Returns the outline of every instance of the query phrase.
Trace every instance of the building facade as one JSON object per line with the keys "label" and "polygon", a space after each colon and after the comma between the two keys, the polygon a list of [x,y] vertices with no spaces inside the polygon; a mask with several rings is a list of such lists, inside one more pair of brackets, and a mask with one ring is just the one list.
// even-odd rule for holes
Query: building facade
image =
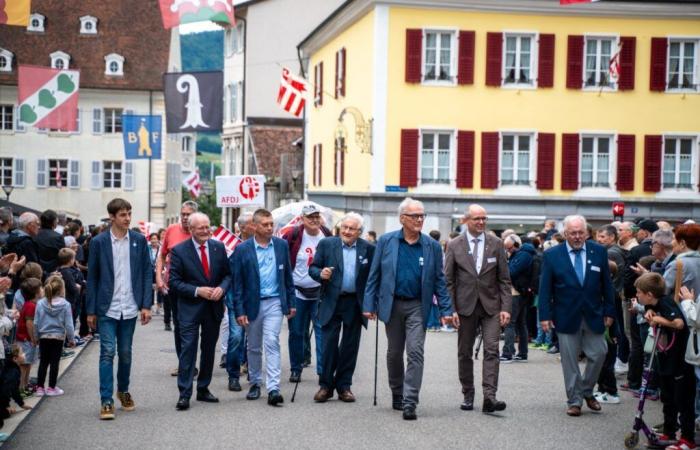
{"label": "building facade", "polygon": [[[151,221],[160,227],[177,220],[181,198],[181,156],[183,148],[193,154],[193,138],[187,134],[162,136],[162,160],[125,160],[122,133],[122,114],[152,114],[162,116],[165,133],[165,108],[162,86],[162,73],[181,70],[178,30],[165,30],[160,25],[160,14],[157,1],[130,0],[116,3],[91,0],[66,8],[64,2],[48,0],[33,0],[29,27],[0,26],[0,178],[3,186],[13,186],[11,201],[39,210],[51,208],[81,219],[86,224],[98,223],[107,216],[106,204],[115,197],[125,198],[132,204],[134,225],[138,220]],[[69,132],[23,127],[19,122],[17,113],[17,68],[21,64],[80,70],[78,131]]]}
{"label": "building facade", "polygon": [[[625,201],[627,218],[650,217],[675,221],[700,217],[699,83],[700,37],[700,5],[653,2],[607,2],[563,7],[555,0],[463,0],[446,2],[413,0],[358,0],[345,3],[298,45],[315,85],[314,105],[308,109],[306,128],[306,187],[310,199],[338,210],[353,210],[366,214],[369,228],[382,232],[399,227],[396,206],[407,195],[423,200],[428,214],[424,229],[454,230],[468,203],[479,202],[488,210],[492,227],[537,228],[544,220],[581,212],[594,222],[611,221],[611,201]],[[617,80],[610,75],[610,61],[618,51],[620,68]]]}

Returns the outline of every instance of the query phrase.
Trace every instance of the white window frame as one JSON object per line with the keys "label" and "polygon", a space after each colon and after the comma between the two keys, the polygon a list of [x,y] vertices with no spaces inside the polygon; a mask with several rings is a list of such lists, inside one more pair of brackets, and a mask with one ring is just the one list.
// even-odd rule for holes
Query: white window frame
{"label": "white window frame", "polygon": [[[114,53],[110,53],[104,57],[105,63],[105,75],[112,76],[122,76],[125,75],[123,71],[125,58],[121,55]],[[111,64],[116,64],[117,68],[116,70],[112,70]]]}
{"label": "white window frame", "polygon": [[[539,40],[539,33],[532,31],[504,31],[502,34],[502,62],[501,66],[502,71],[501,75],[502,87],[506,88],[527,89],[533,89],[537,87],[538,83]],[[520,69],[521,47],[522,38],[531,38],[530,57],[530,83],[521,83],[517,81],[510,83],[506,82],[507,69],[506,65],[507,57],[507,38],[517,38],[516,45],[516,56],[515,67]]]}
{"label": "white window frame", "polygon": [[50,64],[51,68],[65,70],[69,69],[70,63],[70,59],[71,59],[70,55],[64,52],[59,50],[54,52],[50,54]]}
{"label": "white window frame", "polygon": [[323,68],[322,61],[319,61],[314,67],[314,107],[320,107],[322,106],[321,102],[323,97],[323,93],[321,88],[323,77]]}
{"label": "white window frame", "polygon": [[339,98],[344,97],[343,92],[345,80],[345,59],[342,55],[346,55],[346,49],[347,48],[343,47],[336,52],[337,69],[335,75],[336,97]]}
{"label": "white window frame", "polygon": [[[70,181],[70,159],[66,158],[46,158],[46,187],[57,189],[68,188]],[[55,176],[56,170],[51,168],[51,162],[56,160],[61,174],[61,186],[57,186],[57,180]],[[65,169],[62,166],[65,161]],[[63,176],[65,170],[65,177]]]}
{"label": "white window frame", "polygon": [[[698,164],[700,164],[700,135],[696,134],[682,133],[663,133],[661,156],[661,192],[682,193],[694,193],[698,192]],[[666,141],[669,139],[677,140],[676,147],[676,155],[678,156],[680,149],[678,141],[682,139],[691,139],[691,148],[690,187],[686,188],[675,187],[664,187],[664,164]],[[680,158],[676,158],[676,165],[674,173],[674,177],[677,183],[679,174],[679,166]]]}
{"label": "white window frame", "polygon": [[[426,127],[419,130],[417,175],[419,186],[444,187],[451,188],[455,188],[455,176],[457,140],[457,130],[449,128],[433,127]],[[449,148],[448,177],[447,182],[438,182],[434,181],[438,170],[437,160],[438,162],[439,144],[437,136],[441,134],[449,134]],[[423,152],[423,139],[426,134],[434,134],[435,136],[432,152],[433,164],[433,178],[429,181],[424,181],[422,176]]]}
{"label": "white window frame", "polygon": [[[421,70],[421,83],[426,85],[449,86],[455,86],[457,83],[457,74],[458,30],[454,28],[434,27],[423,28],[422,39]],[[446,34],[450,34],[450,43],[449,80],[430,79],[426,79],[427,69],[427,40],[428,34],[438,34],[436,35]],[[436,38],[436,56],[435,60],[436,74],[440,64],[440,39]]]}
{"label": "white window frame", "polygon": [[14,58],[14,54],[8,50],[4,49],[5,48],[0,48],[0,59],[6,63],[2,66],[0,66],[0,72],[12,72],[13,62]]}
{"label": "white window frame", "polygon": [[[616,185],[617,175],[616,170],[617,164],[617,133],[603,132],[579,132],[578,173],[578,178],[579,190],[583,190],[616,191]],[[597,158],[598,152],[598,143],[600,138],[605,138],[609,139],[608,183],[608,186],[596,186],[598,171],[598,162]],[[583,141],[588,138],[594,139],[593,144],[593,177],[592,186],[582,186],[583,152]]]}
{"label": "white window frame", "polygon": [[[123,189],[125,184],[124,179],[124,161],[118,160],[105,160],[101,162],[101,187],[104,189]],[[119,186],[115,185],[117,181],[115,178],[115,174],[119,174]],[[119,164],[118,168],[114,167]],[[109,185],[104,184],[109,182]]]}
{"label": "white window frame", "polygon": [[[38,32],[43,33],[45,30],[45,16],[38,13],[34,13],[30,15],[29,21],[27,27],[27,31],[32,32]],[[33,24],[36,19],[39,22],[35,25]]]}
{"label": "white window frame", "polygon": [[[673,93],[700,93],[700,36],[669,36],[667,40],[666,72],[665,77],[666,92]],[[671,88],[669,84],[671,76],[671,45],[674,43],[690,43],[690,42],[694,43],[695,47],[693,56],[694,60],[693,68],[692,81],[694,87],[688,88],[678,87],[680,88]],[[682,54],[679,50],[679,55]],[[681,72],[679,71],[679,77]]]}
{"label": "white window frame", "polygon": [[[13,186],[15,177],[14,176],[14,157],[4,157],[0,157],[0,186]],[[9,178],[9,184],[5,184],[5,178]]]}
{"label": "white window frame", "polygon": [[321,186],[322,176],[321,177],[322,163],[322,153],[323,147],[319,144],[314,144],[312,176],[313,174],[313,186]]}
{"label": "white window frame", "polygon": [[[0,104],[0,133],[5,134],[10,134],[14,132],[17,119],[16,115],[18,110],[13,104]],[[9,128],[5,128],[5,124],[7,120],[8,109],[10,115],[9,124]]]}
{"label": "white window frame", "polygon": [[[93,16],[87,15],[79,18],[80,22],[80,34],[93,35],[97,35],[97,18]],[[90,28],[87,26],[90,25]]]}
{"label": "white window frame", "polygon": [[[503,189],[530,188],[534,187],[536,179],[536,164],[537,134],[535,131],[523,130],[505,130],[499,132],[498,167],[498,186]],[[528,167],[528,179],[526,184],[517,184],[518,162],[517,137],[526,136],[530,139]],[[503,162],[503,148],[504,136],[514,136],[513,161],[513,176],[514,182],[505,185],[502,178]]]}
{"label": "white window frame", "polygon": [[[107,108],[102,108],[102,133],[109,135],[121,135],[123,131],[123,121],[122,116],[129,113],[129,111],[123,108],[115,107],[111,107]],[[119,117],[119,121],[121,129],[116,130],[117,122],[117,117]],[[107,131],[108,118],[110,125],[111,131]],[[113,113],[109,119],[107,115],[108,111]],[[120,110],[122,112],[117,115]]]}
{"label": "white window frame", "polygon": [[[602,90],[612,92],[618,91],[618,83],[611,80],[609,85],[601,86],[599,78],[600,71],[604,68],[605,73],[609,73],[609,63],[610,59],[605,63],[601,60],[601,41],[606,40],[611,40],[611,49],[610,58],[615,55],[619,48],[620,43],[620,39],[619,35],[613,34],[586,34],[584,37],[584,42],[582,66],[582,89],[586,91],[594,91],[598,92]],[[586,86],[587,68],[587,53],[589,40],[594,40],[597,42],[596,47],[596,84],[591,86]]]}

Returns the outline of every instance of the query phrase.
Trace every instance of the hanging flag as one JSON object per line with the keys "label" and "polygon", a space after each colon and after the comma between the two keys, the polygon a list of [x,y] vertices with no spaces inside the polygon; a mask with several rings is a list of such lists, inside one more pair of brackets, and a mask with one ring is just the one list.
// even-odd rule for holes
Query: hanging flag
{"label": "hanging flag", "polygon": [[560,0],[560,5],[565,5],[579,3],[590,3],[600,1],[598,0]]}
{"label": "hanging flag", "polygon": [[162,121],[161,116],[153,115],[122,115],[123,134],[123,138],[125,150],[125,159],[161,159],[161,149]]}
{"label": "hanging flag", "polygon": [[62,180],[62,178],[60,168],[60,164],[61,163],[57,162],[57,166],[55,167],[55,171],[56,187],[60,189],[61,188],[63,187]]}
{"label": "hanging flag", "polygon": [[183,24],[204,21],[210,21],[229,26],[235,24],[233,0],[159,0],[164,28],[168,29]]}
{"label": "hanging flag", "polygon": [[225,227],[219,226],[212,235],[213,239],[217,240],[221,242],[225,245],[227,256],[230,256],[238,245],[243,242],[242,240],[231,231]]}
{"label": "hanging flag", "polygon": [[278,93],[277,102],[281,108],[297,117],[301,117],[304,109],[306,100],[305,98],[308,91],[308,83],[302,78],[292,75],[287,68],[283,68],[280,87]]}
{"label": "hanging flag", "polygon": [[223,71],[212,72],[168,73],[164,74],[164,86],[166,110],[166,127],[168,132],[175,133],[201,131],[221,131],[223,121]]}
{"label": "hanging flag", "polygon": [[302,223],[302,216],[300,215],[296,216],[292,219],[287,224],[282,227],[276,232],[276,236],[279,237],[283,237],[289,232]]}
{"label": "hanging flag", "polygon": [[202,186],[200,181],[200,177],[199,170],[197,169],[194,171],[183,180],[183,184],[188,190],[192,198],[196,198],[200,196]]}
{"label": "hanging flag", "polygon": [[0,0],[0,24],[19,26],[23,26],[25,27],[29,25],[31,6],[30,0]]}
{"label": "hanging flag", "polygon": [[609,62],[609,76],[611,81],[617,83],[620,75],[620,54],[622,47],[622,42],[621,42],[616,53],[612,56]]}
{"label": "hanging flag", "polygon": [[41,67],[20,65],[18,72],[18,103],[19,119],[24,125],[66,131],[77,131],[78,94],[80,73],[76,70],[63,70]]}
{"label": "hanging flag", "polygon": [[139,228],[142,234],[147,238],[148,238],[152,231],[152,230],[156,230],[156,224],[152,222],[148,222],[143,220],[139,220],[138,222]]}

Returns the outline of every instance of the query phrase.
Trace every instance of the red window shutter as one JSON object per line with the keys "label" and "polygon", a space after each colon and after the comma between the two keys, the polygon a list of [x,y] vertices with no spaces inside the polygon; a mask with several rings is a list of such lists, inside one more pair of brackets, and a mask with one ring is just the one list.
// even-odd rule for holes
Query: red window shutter
{"label": "red window shutter", "polygon": [[421,29],[406,29],[406,46],[405,79],[406,83],[421,83],[422,61],[422,45],[423,33]]}
{"label": "red window shutter", "polygon": [[319,105],[323,105],[323,62],[319,62],[319,75],[320,79],[319,96]]}
{"label": "red window shutter", "polygon": [[646,135],[645,138],[644,164],[645,168],[644,179],[644,191],[649,192],[656,192],[660,191],[661,185],[662,142],[663,140],[661,135]]}
{"label": "red window shutter", "polygon": [[566,87],[572,89],[581,89],[583,82],[583,63],[584,41],[584,37],[580,35],[568,35],[567,54],[567,68]]}
{"label": "red window shutter", "polygon": [[319,146],[317,143],[313,148],[313,166],[312,170],[313,178],[312,182],[315,187],[319,185],[318,179],[320,167],[319,160],[320,157],[319,152]]}
{"label": "red window shutter", "polygon": [[319,67],[318,64],[314,66],[314,106],[318,106],[318,94],[320,86],[318,80],[318,71]]}
{"label": "red window shutter", "polygon": [[318,186],[322,186],[322,166],[323,168],[322,161],[322,154],[323,156],[322,148],[322,144],[318,144]]}
{"label": "red window shutter", "polygon": [[474,70],[474,59],[475,37],[475,31],[459,31],[458,73],[457,80],[459,85],[468,85],[473,84]]}
{"label": "red window shutter", "polygon": [[562,171],[561,190],[577,190],[579,181],[579,134],[567,134],[562,134]]}
{"label": "red window shutter", "polygon": [[502,80],[502,50],[503,40],[502,33],[494,32],[487,32],[487,39],[486,64],[486,85],[500,87]]}
{"label": "red window shutter", "polygon": [[346,50],[344,47],[341,51],[341,56],[342,68],[343,68],[341,76],[341,84],[340,95],[344,97],[345,97],[346,93],[346,81],[347,67]]}
{"label": "red window shutter", "polygon": [[474,157],[475,135],[473,131],[463,131],[458,131],[457,148],[457,162],[456,185],[457,188],[465,188],[469,189],[473,188],[473,173]]}
{"label": "red window shutter", "polygon": [[499,132],[482,132],[481,141],[481,147],[482,151],[481,160],[481,187],[485,189],[494,189],[498,187],[498,175],[499,169],[498,164]]}
{"label": "red window shutter", "polygon": [[651,40],[651,52],[650,75],[650,91],[665,91],[666,85],[666,65],[667,53],[668,39],[663,37],[653,37]]}
{"label": "red window shutter", "polygon": [[620,42],[622,46],[620,53],[620,74],[618,86],[619,90],[633,90],[635,85],[635,68],[636,46],[636,37],[621,37]]}
{"label": "red window shutter", "polygon": [[635,135],[618,135],[617,152],[618,156],[617,167],[617,187],[618,191],[634,191],[635,155]]}
{"label": "red window shutter", "polygon": [[340,79],[339,67],[340,51],[338,51],[335,55],[335,81],[334,98],[338,98],[339,97]]}
{"label": "red window shutter", "polygon": [[553,87],[554,81],[555,36],[554,34],[540,34],[539,39],[538,82],[538,87]]}
{"label": "red window shutter", "polygon": [[417,186],[418,174],[418,149],[419,133],[417,129],[401,129],[401,146],[400,187],[413,187]]}
{"label": "red window shutter", "polygon": [[537,171],[537,189],[554,189],[555,134],[554,133],[538,133]]}

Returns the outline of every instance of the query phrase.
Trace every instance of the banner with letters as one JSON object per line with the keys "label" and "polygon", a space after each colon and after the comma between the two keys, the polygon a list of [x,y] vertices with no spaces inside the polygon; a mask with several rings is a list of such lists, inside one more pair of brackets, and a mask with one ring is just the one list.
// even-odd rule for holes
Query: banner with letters
{"label": "banner with letters", "polygon": [[219,71],[209,72],[169,73],[164,74],[164,87],[166,110],[166,128],[168,133],[175,133],[205,131],[221,131],[223,122],[223,72]]}
{"label": "banner with letters", "polygon": [[161,159],[162,117],[157,115],[122,115],[123,131],[123,137],[125,152],[125,159]]}
{"label": "banner with letters", "polygon": [[217,207],[223,207],[260,206],[265,206],[265,175],[240,175],[238,176],[216,176],[216,183]]}

